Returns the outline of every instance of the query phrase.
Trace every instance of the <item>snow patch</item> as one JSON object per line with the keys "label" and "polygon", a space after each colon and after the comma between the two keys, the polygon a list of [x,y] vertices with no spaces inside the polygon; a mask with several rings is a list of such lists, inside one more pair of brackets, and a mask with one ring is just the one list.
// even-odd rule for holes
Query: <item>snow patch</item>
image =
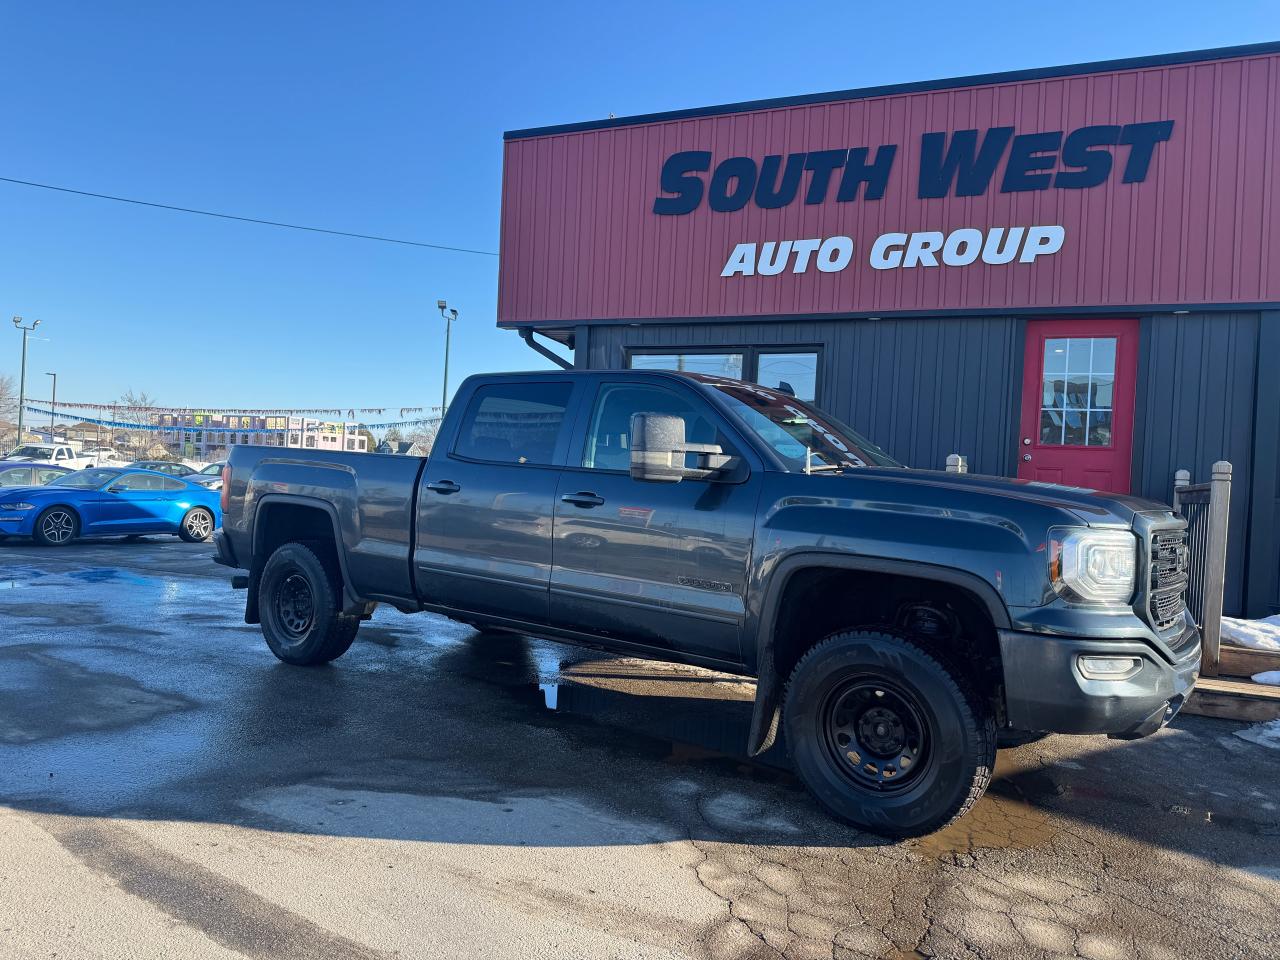
{"label": "snow patch", "polygon": [[1235,731],[1235,736],[1258,745],[1275,749],[1280,749],[1280,719],[1252,726],[1242,730]]}
{"label": "snow patch", "polygon": [[1280,615],[1275,615],[1258,620],[1245,620],[1223,617],[1221,623],[1221,640],[1233,645],[1253,649],[1280,652]]}
{"label": "snow patch", "polygon": [[1269,685],[1280,685],[1280,670],[1276,671],[1267,671],[1252,675],[1252,680],[1257,683]]}

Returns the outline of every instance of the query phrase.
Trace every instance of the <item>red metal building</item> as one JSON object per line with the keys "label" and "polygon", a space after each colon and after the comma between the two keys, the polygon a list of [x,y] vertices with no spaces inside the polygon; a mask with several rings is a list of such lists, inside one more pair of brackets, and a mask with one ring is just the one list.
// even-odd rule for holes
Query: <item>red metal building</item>
{"label": "red metal building", "polygon": [[505,146],[498,323],[568,344],[581,367],[671,366],[716,371],[791,388],[853,424],[909,465],[938,468],[950,452],[965,454],[974,470],[1170,498],[1173,470],[1188,467],[1198,479],[1217,458],[1235,464],[1227,611],[1267,614],[1280,607],[1280,147],[1280,43],[787,98],[509,132]]}

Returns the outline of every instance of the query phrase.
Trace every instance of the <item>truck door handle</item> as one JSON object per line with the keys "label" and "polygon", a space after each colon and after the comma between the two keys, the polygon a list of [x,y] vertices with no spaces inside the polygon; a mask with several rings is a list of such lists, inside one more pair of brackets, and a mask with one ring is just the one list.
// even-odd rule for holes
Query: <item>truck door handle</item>
{"label": "truck door handle", "polygon": [[450,480],[441,480],[425,484],[426,488],[440,494],[445,495],[451,494],[461,491],[461,486],[457,483]]}
{"label": "truck door handle", "polygon": [[590,508],[605,504],[605,499],[590,492],[579,492],[577,493],[563,495],[560,499],[564,502],[585,508]]}

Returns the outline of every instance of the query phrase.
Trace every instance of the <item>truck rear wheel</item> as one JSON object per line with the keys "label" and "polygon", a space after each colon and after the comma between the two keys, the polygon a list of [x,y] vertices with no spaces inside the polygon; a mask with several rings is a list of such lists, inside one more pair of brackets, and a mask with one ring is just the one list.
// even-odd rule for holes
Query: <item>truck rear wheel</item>
{"label": "truck rear wheel", "polygon": [[908,640],[885,633],[854,631],[834,634],[808,651],[796,666],[789,681],[784,708],[785,735],[796,771],[816,798],[832,814],[860,828],[894,837],[918,836],[935,831],[967,812],[985,791],[990,781],[996,753],[995,722],[964,676]]}
{"label": "truck rear wheel", "polygon": [[266,562],[259,584],[259,606],[263,636],[273,654],[282,661],[294,665],[314,665],[330,662],[345,653],[354,640],[360,623],[359,618],[341,614],[340,576],[334,563],[303,543],[287,543],[278,548]]}

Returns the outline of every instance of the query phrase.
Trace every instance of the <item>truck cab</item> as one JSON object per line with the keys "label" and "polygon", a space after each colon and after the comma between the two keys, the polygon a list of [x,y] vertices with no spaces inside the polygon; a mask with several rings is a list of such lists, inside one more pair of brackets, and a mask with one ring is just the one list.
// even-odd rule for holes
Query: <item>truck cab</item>
{"label": "truck cab", "polygon": [[17,446],[5,456],[4,461],[38,462],[51,464],[76,470],[93,465],[91,459],[80,456],[70,444],[42,443],[28,443]]}

